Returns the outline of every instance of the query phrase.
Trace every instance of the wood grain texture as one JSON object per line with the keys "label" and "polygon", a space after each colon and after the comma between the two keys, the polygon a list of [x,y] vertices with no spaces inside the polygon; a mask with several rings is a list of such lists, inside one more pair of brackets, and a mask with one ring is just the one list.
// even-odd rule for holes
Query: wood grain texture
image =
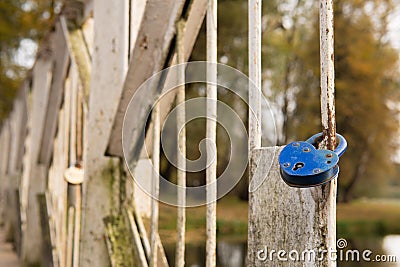
{"label": "wood grain texture", "polygon": [[[329,212],[328,203],[325,199],[327,192],[320,187],[302,189],[290,187],[285,184],[280,176],[278,160],[278,155],[283,147],[275,148],[267,148],[255,149],[253,152],[253,169],[260,168],[256,174],[255,179],[261,179],[256,175],[266,176],[266,179],[257,190],[249,194],[249,221],[248,244],[248,266],[327,266],[327,262],[315,260],[308,261],[308,257],[303,261],[279,261],[276,252],[272,261],[270,259],[262,260],[265,255],[259,251],[263,250],[274,251],[284,250],[288,253],[293,250],[297,250],[300,254],[306,250],[312,250],[327,249],[326,244],[326,237],[330,231],[328,231],[327,218]],[[269,168],[271,161],[273,162],[271,168]]]}
{"label": "wood grain texture", "polygon": [[111,266],[104,240],[104,229],[103,218],[116,214],[118,207],[114,199],[120,197],[115,190],[119,177],[115,176],[115,170],[119,164],[118,160],[106,157],[104,154],[118,104],[128,64],[129,12],[129,0],[117,1],[99,0],[94,2],[94,34],[92,62],[92,74],[90,78],[90,92],[87,118],[84,128],[84,147],[83,154],[85,173],[82,200],[82,218],[80,248],[80,259],[79,266]]}

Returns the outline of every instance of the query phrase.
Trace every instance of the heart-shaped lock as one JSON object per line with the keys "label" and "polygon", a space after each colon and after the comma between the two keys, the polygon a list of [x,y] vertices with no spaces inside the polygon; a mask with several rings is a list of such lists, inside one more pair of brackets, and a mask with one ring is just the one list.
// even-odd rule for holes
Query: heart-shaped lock
{"label": "heart-shaped lock", "polygon": [[299,141],[288,144],[281,152],[279,156],[279,162],[281,169],[281,175],[283,179],[289,186],[296,187],[311,187],[323,184],[337,177],[339,170],[338,164],[339,160],[339,156],[343,154],[347,147],[347,143],[343,136],[337,134],[338,140],[338,145],[335,151],[325,150],[319,150],[314,147],[316,140],[322,136],[322,132],[313,136],[305,142]]}

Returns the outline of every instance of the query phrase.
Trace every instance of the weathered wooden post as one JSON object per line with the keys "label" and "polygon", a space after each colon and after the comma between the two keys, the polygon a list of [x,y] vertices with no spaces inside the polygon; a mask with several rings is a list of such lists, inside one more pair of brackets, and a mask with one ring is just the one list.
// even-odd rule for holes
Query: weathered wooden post
{"label": "weathered wooden post", "polygon": [[[261,148],[257,122],[250,117],[250,141],[250,150],[251,156],[250,179],[258,181],[265,179],[258,189],[250,191],[249,196],[248,266],[335,266],[334,253],[336,246],[336,179],[325,185],[312,188],[296,188],[290,187],[284,183],[280,176],[278,157],[282,147]],[[335,145],[334,102],[333,30],[333,5],[332,0],[320,0],[321,44],[321,95],[322,121],[326,144],[328,149],[333,149]],[[250,78],[258,88],[250,87],[250,106],[258,115],[261,83],[259,76],[261,70],[260,61],[260,53],[261,1],[255,0],[249,0]]]}
{"label": "weathered wooden post", "polygon": [[50,55],[43,53],[36,62],[33,72],[33,82],[31,104],[31,108],[29,111],[28,128],[29,134],[25,141],[26,150],[23,161],[23,172],[21,184],[21,196],[22,226],[22,260],[24,265],[35,264],[40,264],[42,255],[42,233],[41,235],[39,204],[37,200],[37,195],[44,192],[45,188],[46,174],[44,165],[38,163],[39,154],[43,131],[47,105],[50,89],[52,62]]}
{"label": "weathered wooden post", "polygon": [[[24,143],[26,134],[27,122],[27,101],[28,81],[25,81],[21,87],[14,102],[12,114],[10,117],[10,128],[8,128],[7,122],[3,124],[2,135],[3,142],[0,146],[2,149],[2,157],[0,162],[4,164],[1,171],[2,187],[4,193],[5,209],[3,210],[4,214],[4,225],[7,237],[8,238],[14,240],[14,244],[18,252],[20,252],[21,246],[20,218],[19,205],[20,203],[19,198],[16,193],[20,184],[22,168],[22,159],[24,152]],[[11,135],[8,141],[7,134]],[[8,162],[8,169],[6,165]]]}
{"label": "weathered wooden post", "polygon": [[103,221],[105,217],[114,214],[118,211],[115,201],[115,193],[114,181],[119,178],[114,177],[114,168],[118,168],[116,164],[116,160],[105,156],[109,133],[110,133],[123,86],[128,64],[129,38],[129,0],[117,1],[100,0],[94,2],[94,48],[92,58],[92,72],[90,88],[88,121],[85,127],[84,161],[85,177],[83,185],[82,214],[80,266],[109,266],[110,262],[104,237],[105,233],[105,227]]}

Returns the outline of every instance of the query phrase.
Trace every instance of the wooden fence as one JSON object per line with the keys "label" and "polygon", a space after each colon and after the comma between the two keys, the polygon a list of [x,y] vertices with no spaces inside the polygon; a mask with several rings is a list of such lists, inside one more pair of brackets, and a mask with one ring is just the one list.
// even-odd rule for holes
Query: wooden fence
{"label": "wooden fence", "polygon": [[[123,160],[122,135],[124,116],[130,100],[141,84],[163,68],[188,61],[204,19],[207,13],[207,61],[217,63],[217,0],[65,0],[63,9],[39,49],[36,62],[18,93],[11,114],[2,124],[0,136],[0,221],[5,224],[9,237],[13,239],[24,266],[156,266],[168,266],[158,230],[158,201],[144,194],[131,178]],[[335,181],[325,187],[309,189],[292,189],[280,180],[276,158],[277,148],[262,148],[261,143],[261,127],[258,120],[250,120],[250,179],[261,173],[270,177],[259,189],[250,193],[248,266],[288,266],[278,262],[265,263],[257,260],[256,253],[267,245],[282,249],[327,248],[335,245]],[[257,86],[250,89],[250,107],[261,117],[261,0],[249,0],[249,46],[250,78]],[[152,159],[139,152],[134,156],[136,167],[134,173],[152,177],[152,166],[159,166],[159,129],[175,98],[175,93],[153,110],[152,120],[144,141],[153,147]],[[216,201],[207,204],[207,266],[216,266]],[[179,210],[176,266],[184,266],[185,242],[185,207]],[[329,28],[329,17],[332,1],[322,0],[321,17]],[[215,141],[216,123],[207,121],[207,138]],[[211,183],[216,180],[216,162],[207,169],[207,181]],[[325,260],[305,263],[311,266],[333,266],[332,262]],[[208,85],[207,97],[217,99],[216,85]],[[133,127],[142,127],[146,118],[139,112]],[[209,81],[217,80],[217,69],[207,72]],[[216,118],[216,106],[208,106],[208,115]],[[323,75],[332,75],[333,65],[323,70]],[[211,200],[216,194],[216,187],[206,194]],[[330,50],[332,29],[324,49]],[[178,97],[182,103],[185,99],[183,86]],[[179,183],[185,185],[185,174],[181,171]],[[153,178],[153,193],[157,194],[158,186]],[[185,203],[185,194],[180,191],[180,203]],[[150,226],[143,222],[144,218],[151,218]],[[133,136],[133,142],[139,142],[140,135]],[[272,162],[272,170],[262,168]],[[302,262],[292,266],[303,266]],[[181,150],[186,146],[180,143]]]}

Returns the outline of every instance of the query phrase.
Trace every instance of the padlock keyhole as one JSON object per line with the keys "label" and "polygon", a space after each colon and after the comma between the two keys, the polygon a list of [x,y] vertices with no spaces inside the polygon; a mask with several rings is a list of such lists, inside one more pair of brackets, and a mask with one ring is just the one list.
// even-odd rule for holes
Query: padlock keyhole
{"label": "padlock keyhole", "polygon": [[304,167],[304,163],[302,162],[299,162],[295,163],[295,164],[293,168],[293,171],[296,171]]}

